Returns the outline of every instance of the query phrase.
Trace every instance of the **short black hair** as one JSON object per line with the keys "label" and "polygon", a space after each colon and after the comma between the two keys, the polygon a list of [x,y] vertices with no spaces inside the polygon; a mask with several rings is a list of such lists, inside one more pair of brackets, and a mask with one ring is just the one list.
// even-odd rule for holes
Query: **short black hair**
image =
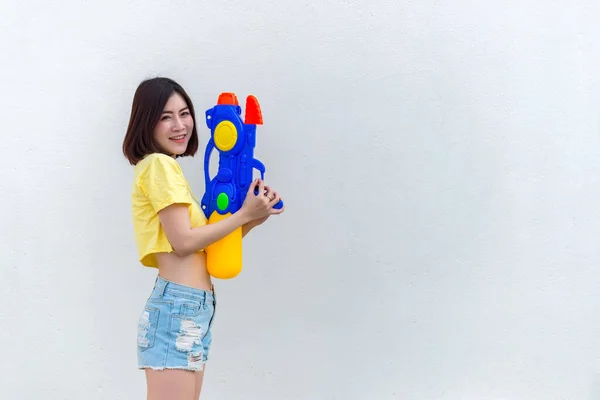
{"label": "short black hair", "polygon": [[173,94],[177,93],[183,97],[188,107],[194,123],[193,129],[185,152],[179,157],[195,155],[199,147],[194,107],[190,98],[181,85],[169,78],[163,77],[158,77],[145,80],[139,85],[134,95],[130,118],[122,147],[123,153],[131,165],[135,165],[146,156],[153,153],[165,153],[155,141],[153,131],[159,121],[166,103]]}

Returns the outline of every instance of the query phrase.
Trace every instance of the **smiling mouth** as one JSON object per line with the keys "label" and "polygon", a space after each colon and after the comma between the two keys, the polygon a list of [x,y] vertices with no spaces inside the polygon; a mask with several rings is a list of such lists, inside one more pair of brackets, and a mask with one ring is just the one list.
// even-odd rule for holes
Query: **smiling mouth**
{"label": "smiling mouth", "polygon": [[171,140],[178,141],[179,141],[183,140],[187,135],[188,134],[183,134],[181,135],[168,138]]}

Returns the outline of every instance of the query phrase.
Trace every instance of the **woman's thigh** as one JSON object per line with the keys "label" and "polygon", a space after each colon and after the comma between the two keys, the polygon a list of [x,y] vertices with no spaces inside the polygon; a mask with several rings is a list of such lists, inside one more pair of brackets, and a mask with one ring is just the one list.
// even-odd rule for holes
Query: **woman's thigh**
{"label": "woman's thigh", "polygon": [[147,391],[147,400],[198,400],[201,388],[203,376],[203,372],[196,371],[178,370],[174,369],[156,370],[146,369]]}
{"label": "woman's thigh", "polygon": [[196,400],[200,399],[200,395],[201,393],[204,376],[204,372],[206,368],[206,363],[203,370],[199,372],[195,372],[196,376],[195,394],[193,398],[195,400]]}

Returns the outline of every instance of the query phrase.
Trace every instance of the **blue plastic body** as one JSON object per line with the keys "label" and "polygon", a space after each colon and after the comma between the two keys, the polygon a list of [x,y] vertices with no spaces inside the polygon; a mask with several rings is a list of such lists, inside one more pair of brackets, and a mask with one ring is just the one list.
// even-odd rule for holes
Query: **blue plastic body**
{"label": "blue plastic body", "polygon": [[[237,105],[231,105],[219,104],[205,112],[207,126],[211,131],[211,136],[206,147],[204,159],[204,172],[206,189],[201,201],[202,209],[208,219],[216,210],[219,214],[235,213],[241,208],[253,179],[253,170],[258,169],[261,177],[264,181],[265,167],[263,163],[254,158],[254,149],[256,145],[256,125],[244,123],[241,117],[241,107]],[[230,150],[224,151],[218,149],[215,145],[214,137],[215,129],[224,120],[231,122],[237,130],[237,139],[235,145]],[[210,158],[214,149],[219,153],[218,171],[212,180],[209,175]],[[226,208],[219,208],[217,199],[222,192],[226,195],[228,200]],[[280,209],[284,204],[280,200],[273,208]],[[256,195],[259,189],[254,189]]]}

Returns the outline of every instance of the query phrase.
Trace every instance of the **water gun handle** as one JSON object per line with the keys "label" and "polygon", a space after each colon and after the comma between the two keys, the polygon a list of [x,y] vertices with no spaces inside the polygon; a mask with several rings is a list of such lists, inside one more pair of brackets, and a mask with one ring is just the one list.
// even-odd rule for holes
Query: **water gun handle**
{"label": "water gun handle", "polygon": [[206,186],[207,190],[210,186],[211,181],[209,175],[210,156],[214,148],[214,143],[212,137],[208,142],[206,147],[204,161],[205,188]]}
{"label": "water gun handle", "polygon": [[[261,174],[261,179],[264,180],[265,167],[263,163],[256,159],[253,159],[253,168],[257,169]],[[278,203],[273,206],[274,209],[281,209],[283,206],[283,202],[281,199]],[[254,188],[254,194],[258,196],[258,188]]]}

